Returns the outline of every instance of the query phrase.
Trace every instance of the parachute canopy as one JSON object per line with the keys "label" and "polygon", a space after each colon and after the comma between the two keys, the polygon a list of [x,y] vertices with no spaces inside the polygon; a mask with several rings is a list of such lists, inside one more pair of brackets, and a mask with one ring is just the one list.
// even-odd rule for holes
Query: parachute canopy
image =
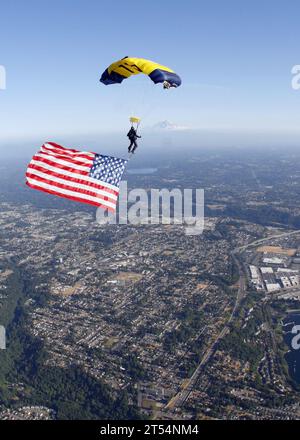
{"label": "parachute canopy", "polygon": [[120,83],[125,79],[133,75],[136,75],[142,73],[149,76],[152,81],[156,84],[159,83],[163,83],[164,88],[177,87],[181,85],[181,79],[172,69],[149,60],[141,58],[125,57],[124,58],[115,62],[108,67],[103,73],[100,80],[103,84],[108,85]]}

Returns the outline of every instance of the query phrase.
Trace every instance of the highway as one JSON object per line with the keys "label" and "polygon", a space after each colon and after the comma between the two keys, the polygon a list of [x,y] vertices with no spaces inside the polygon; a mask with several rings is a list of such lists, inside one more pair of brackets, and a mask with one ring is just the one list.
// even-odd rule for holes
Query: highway
{"label": "highway", "polygon": [[296,231],[292,231],[279,234],[273,235],[257,240],[254,241],[246,245],[240,247],[236,249],[237,252],[241,252],[245,250],[249,247],[250,247],[262,244],[267,241],[274,239],[282,238],[287,236],[299,234],[300,232],[300,230],[294,230]]}
{"label": "highway", "polygon": [[174,396],[169,401],[164,408],[164,411],[176,410],[180,408],[185,402],[188,398],[193,389],[198,381],[204,368],[209,361],[213,354],[216,348],[218,343],[224,336],[230,332],[230,324],[234,317],[237,311],[242,298],[245,294],[246,290],[246,281],[242,265],[235,254],[240,251],[236,248],[231,254],[233,259],[235,263],[238,268],[239,274],[239,286],[237,295],[235,303],[231,314],[228,320],[217,337],[212,343],[206,351],[200,362],[192,375],[179,392]]}
{"label": "highway", "polygon": [[224,336],[230,332],[230,325],[237,312],[242,299],[245,296],[247,287],[246,276],[243,269],[243,266],[238,257],[238,253],[239,255],[249,247],[259,245],[272,239],[278,239],[287,236],[299,234],[300,230],[299,230],[273,235],[262,239],[256,240],[244,246],[239,247],[233,250],[231,254],[239,273],[239,285],[236,300],[231,315],[221,331],[206,351],[191,377],[184,384],[182,388],[176,395],[172,397],[162,410],[163,413],[174,412],[182,407],[197,383],[206,365],[211,358],[216,348],[218,343]]}

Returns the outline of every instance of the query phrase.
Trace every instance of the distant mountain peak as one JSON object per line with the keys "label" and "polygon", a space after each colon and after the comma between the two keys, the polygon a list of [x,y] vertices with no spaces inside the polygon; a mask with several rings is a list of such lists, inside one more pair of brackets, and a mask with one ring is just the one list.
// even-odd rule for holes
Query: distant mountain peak
{"label": "distant mountain peak", "polygon": [[164,120],[157,123],[153,126],[154,129],[161,130],[185,130],[189,127],[182,126],[177,124],[175,124],[167,120]]}

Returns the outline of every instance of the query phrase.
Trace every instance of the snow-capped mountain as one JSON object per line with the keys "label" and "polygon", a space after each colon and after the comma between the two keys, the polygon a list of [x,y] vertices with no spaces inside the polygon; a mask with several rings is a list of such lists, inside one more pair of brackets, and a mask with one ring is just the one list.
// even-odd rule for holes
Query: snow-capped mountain
{"label": "snow-capped mountain", "polygon": [[161,130],[173,130],[171,131],[180,130],[187,130],[188,128],[188,127],[175,124],[167,120],[166,120],[156,123],[153,127],[154,129]]}

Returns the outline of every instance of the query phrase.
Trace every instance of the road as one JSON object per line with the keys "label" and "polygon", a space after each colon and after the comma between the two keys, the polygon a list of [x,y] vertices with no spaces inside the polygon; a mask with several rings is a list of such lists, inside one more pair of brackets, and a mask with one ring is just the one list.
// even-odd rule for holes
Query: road
{"label": "road", "polygon": [[231,314],[228,320],[215,340],[211,344],[205,353],[192,375],[179,392],[174,396],[170,400],[163,409],[163,412],[175,411],[181,408],[188,398],[198,381],[203,370],[215,351],[218,343],[224,336],[230,332],[230,325],[235,316],[243,297],[245,296],[247,287],[246,276],[243,269],[243,266],[238,257],[238,256],[249,247],[261,244],[272,239],[282,238],[282,237],[299,234],[300,230],[296,230],[280,234],[273,235],[262,239],[256,240],[244,246],[239,247],[233,250],[231,254],[239,273],[239,285],[236,300]]}
{"label": "road", "polygon": [[236,249],[236,251],[241,252],[245,250],[249,247],[258,245],[263,243],[272,239],[276,239],[285,237],[286,236],[295,235],[300,233],[300,230],[294,230],[296,231],[292,231],[279,234],[273,235],[260,239],[254,241],[246,245],[240,247]]}
{"label": "road", "polygon": [[232,252],[232,257],[235,263],[238,268],[239,274],[239,286],[237,295],[235,303],[231,314],[228,320],[218,335],[214,340],[206,351],[200,362],[191,377],[185,383],[184,387],[174,396],[169,401],[164,408],[165,411],[175,410],[180,408],[188,398],[200,377],[201,374],[205,366],[209,361],[215,350],[219,341],[227,334],[230,332],[230,325],[237,311],[242,298],[245,294],[246,290],[246,281],[242,265],[236,255],[238,252],[238,248]]}

